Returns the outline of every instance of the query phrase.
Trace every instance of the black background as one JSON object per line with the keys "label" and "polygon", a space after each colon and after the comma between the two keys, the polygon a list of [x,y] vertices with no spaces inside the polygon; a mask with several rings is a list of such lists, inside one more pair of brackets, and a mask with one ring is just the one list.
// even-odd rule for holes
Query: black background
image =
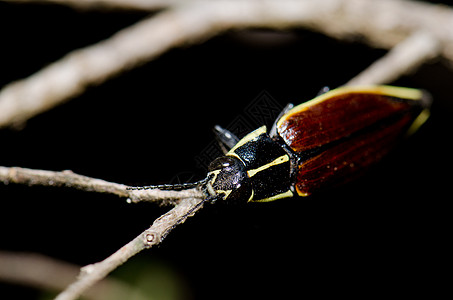
{"label": "black background", "polygon": [[[372,295],[431,295],[445,283],[442,275],[447,243],[447,206],[451,199],[451,115],[453,108],[451,96],[453,73],[444,61],[438,60],[391,84],[428,89],[434,98],[431,118],[422,129],[364,177],[348,185],[307,198],[296,198],[264,204],[252,204],[241,207],[209,205],[170,235],[160,247],[142,253],[131,261],[158,261],[176,273],[184,286],[184,299],[222,299],[295,295],[338,295],[368,297]],[[203,178],[205,171],[196,160],[214,140],[212,129],[215,124],[227,126],[264,92],[283,107],[287,102],[300,103],[314,97],[323,86],[335,87],[343,84],[386,52],[357,43],[338,41],[305,30],[290,30],[279,34],[257,29],[230,32],[193,46],[171,50],[152,62],[90,89],[81,96],[32,119],[20,130],[0,129],[0,165],[55,170],[70,169],[77,173],[116,182],[135,185],[153,184]],[[81,265],[102,260],[145,229],[167,209],[153,204],[129,204],[117,197],[58,188],[30,187],[0,184],[0,250],[36,252]],[[40,5],[15,5],[0,3],[0,86],[32,74],[70,51],[109,37],[118,30],[143,18],[147,14],[136,12],[75,11],[62,6]],[[0,283],[0,296],[12,292],[17,299],[37,299],[41,291]]]}

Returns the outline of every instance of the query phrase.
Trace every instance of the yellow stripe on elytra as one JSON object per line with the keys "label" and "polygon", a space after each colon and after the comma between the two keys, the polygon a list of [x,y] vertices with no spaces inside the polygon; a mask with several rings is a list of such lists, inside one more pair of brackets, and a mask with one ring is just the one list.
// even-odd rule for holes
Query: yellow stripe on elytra
{"label": "yellow stripe on elytra", "polygon": [[248,170],[247,173],[249,177],[253,177],[255,175],[259,172],[264,170],[275,165],[281,164],[285,162],[289,161],[289,157],[286,153],[285,155],[279,157],[273,161],[269,163],[252,170]]}
{"label": "yellow stripe on elytra", "polygon": [[429,109],[426,109],[422,111],[413,122],[407,131],[406,135],[409,136],[416,132],[420,126],[424,124],[426,122],[430,115],[430,113]]}
{"label": "yellow stripe on elytra", "polygon": [[277,121],[277,127],[280,127],[284,121],[288,119],[292,114],[299,113],[305,110],[330,98],[338,96],[342,94],[353,93],[364,93],[386,95],[399,98],[413,100],[418,100],[422,99],[422,92],[417,89],[380,85],[382,86],[348,86],[342,87],[332,90],[317,97],[311,100],[296,106],[290,110],[283,116]]}

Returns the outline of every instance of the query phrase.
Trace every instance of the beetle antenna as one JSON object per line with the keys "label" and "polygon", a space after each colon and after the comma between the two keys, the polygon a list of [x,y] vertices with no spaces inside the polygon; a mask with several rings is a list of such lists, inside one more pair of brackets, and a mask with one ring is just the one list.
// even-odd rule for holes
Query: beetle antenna
{"label": "beetle antenna", "polygon": [[128,187],[125,189],[130,190],[146,190],[150,189],[169,190],[176,190],[176,191],[188,189],[193,188],[197,186],[201,186],[205,184],[207,182],[208,178],[208,177],[205,178],[199,181],[191,183],[170,184],[152,185],[146,186]]}

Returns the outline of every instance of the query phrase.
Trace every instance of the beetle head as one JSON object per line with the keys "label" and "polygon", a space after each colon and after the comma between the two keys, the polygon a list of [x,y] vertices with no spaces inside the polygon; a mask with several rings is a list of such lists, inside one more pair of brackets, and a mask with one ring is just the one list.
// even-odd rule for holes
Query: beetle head
{"label": "beetle head", "polygon": [[227,155],[228,156],[223,156],[216,159],[209,165],[208,172],[208,178],[210,178],[210,183],[217,194],[222,195],[223,193],[223,200],[234,203],[246,202],[250,197],[252,192],[245,166],[238,158]]}

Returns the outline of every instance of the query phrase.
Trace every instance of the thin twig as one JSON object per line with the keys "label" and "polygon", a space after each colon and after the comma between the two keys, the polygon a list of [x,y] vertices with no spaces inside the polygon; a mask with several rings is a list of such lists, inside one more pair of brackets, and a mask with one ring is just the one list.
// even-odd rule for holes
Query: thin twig
{"label": "thin twig", "polygon": [[56,300],[70,300],[75,299],[95,283],[105,277],[113,270],[124,263],[131,257],[143,250],[149,248],[162,242],[163,238],[176,226],[184,222],[190,212],[194,213],[202,207],[197,205],[203,200],[194,198],[186,198],[168,212],[157,219],[150,228],[146,230],[130,242],[121,248],[103,261],[83,267],[77,280],[66,288],[62,293],[57,296]]}
{"label": "thin twig", "polygon": [[425,32],[416,32],[404,41],[397,45],[384,56],[380,59],[376,61],[366,69],[347,83],[347,85],[381,84],[392,82],[401,76],[406,75],[422,64],[437,56],[438,56],[440,48],[437,40]]}
{"label": "thin twig", "polygon": [[60,172],[19,168],[15,167],[11,168],[0,166],[0,181],[6,184],[13,183],[19,184],[49,186],[63,186],[87,191],[109,193],[122,197],[127,197],[135,202],[142,201],[156,201],[174,204],[174,208],[154,221],[152,226],[116,252],[101,262],[83,267],[78,279],[60,294],[56,299],[75,299],[95,283],[103,278],[134,255],[143,250],[158,244],[166,237],[168,233],[200,209],[205,195],[199,189],[192,189],[180,191],[144,190],[126,190],[130,186],[105,181],[76,174],[69,170]]}
{"label": "thin twig", "polygon": [[[186,44],[202,41],[212,36],[233,28],[264,27],[278,29],[284,28],[305,27],[336,38],[349,39],[360,36],[371,45],[390,49],[404,40],[415,32],[424,31],[437,41],[442,55],[453,63],[453,10],[447,7],[413,1],[393,0],[324,0],[316,1],[306,0],[256,1],[250,0],[234,1],[218,0],[216,1],[191,1],[187,4],[175,6],[119,32],[106,40],[85,48],[73,51],[61,59],[29,77],[7,85],[0,92],[0,128],[6,126],[20,125],[28,119],[82,93],[88,86],[98,84],[119,73],[149,61],[172,48]],[[389,72],[397,72],[400,68],[396,64]]]}
{"label": "thin twig", "polygon": [[195,188],[181,191],[170,191],[154,189],[148,190],[126,190],[130,186],[106,181],[77,174],[69,170],[60,172],[13,167],[9,168],[0,166],[0,182],[6,184],[10,183],[23,184],[31,186],[36,185],[45,186],[62,187],[60,186],[91,192],[107,193],[116,195],[120,197],[127,198],[129,202],[135,202],[145,201],[156,202],[162,205],[174,205],[183,198],[203,198],[204,196],[202,192]]}
{"label": "thin twig", "polygon": [[[433,54],[436,47],[443,56],[453,62],[453,9],[413,1],[393,0],[334,0],[312,1],[308,0],[254,1],[250,0],[234,1],[217,0],[213,1],[192,1],[188,4],[173,7],[157,15],[144,20],[116,34],[109,39],[92,46],[71,52],[61,60],[52,64],[26,79],[7,85],[0,93],[0,127],[9,126],[22,122],[83,92],[88,86],[100,83],[118,73],[149,61],[171,48],[189,43],[198,42],[229,29],[253,27],[284,28],[305,27],[336,38],[348,39],[360,36],[371,45],[390,49],[403,42],[369,70],[367,74],[375,74],[363,81],[388,81],[392,73],[397,76],[418,65]],[[78,279],[59,295],[57,299],[75,299],[87,289],[138,252],[157,244],[177,225],[185,221],[189,213],[195,213],[201,206],[204,197],[200,191],[127,191],[125,185],[116,184],[75,174],[69,171],[57,172],[0,167],[0,181],[32,185],[65,186],[90,191],[110,193],[137,201],[144,200],[149,192],[159,199],[167,198],[176,199],[186,192],[194,193],[198,196],[185,195],[173,209],[156,220],[150,228],[103,261],[84,267]],[[415,32],[425,32],[434,42],[429,44],[434,48],[410,47],[417,44],[412,40]],[[414,55],[406,61],[389,64],[396,57],[403,57],[404,51],[415,51]],[[385,62],[389,70],[383,74],[378,71]],[[176,193],[173,198],[168,193]]]}

